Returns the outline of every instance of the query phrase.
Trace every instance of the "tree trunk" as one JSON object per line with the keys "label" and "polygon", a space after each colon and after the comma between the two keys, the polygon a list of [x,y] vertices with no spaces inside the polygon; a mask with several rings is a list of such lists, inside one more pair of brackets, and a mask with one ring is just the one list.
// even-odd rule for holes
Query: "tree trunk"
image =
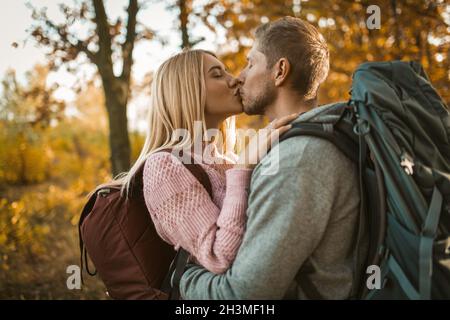
{"label": "tree trunk", "polygon": [[179,12],[180,27],[182,38],[182,48],[190,48],[191,46],[190,40],[189,37],[187,25],[188,23],[188,16],[189,14],[187,5],[188,6],[189,5],[186,0],[179,0],[178,2],[180,13]]}
{"label": "tree trunk", "polygon": [[[130,167],[130,143],[128,134],[127,117],[127,99],[124,99],[123,94],[117,89],[118,87],[104,80],[103,85],[105,97],[105,102],[107,110],[109,123],[109,135],[110,155],[111,169],[113,177],[122,172],[127,172]],[[119,82],[118,78],[112,81]]]}
{"label": "tree trunk", "polygon": [[425,38],[426,40],[425,45],[425,49],[428,63],[428,67],[426,70],[426,71],[428,74],[432,74],[433,72],[433,60],[434,58],[432,53],[431,50],[430,41],[429,43],[428,39],[431,32],[432,31],[428,31]]}
{"label": "tree trunk", "polygon": [[393,17],[394,37],[395,38],[394,45],[394,59],[396,60],[400,60],[403,54],[401,39],[401,33],[399,24],[399,20],[397,12],[397,4],[396,0],[391,0],[391,8]]}
{"label": "tree trunk", "polygon": [[[25,153],[28,146],[28,141],[27,143],[24,135],[22,131],[20,134],[19,132],[19,139],[20,143],[19,147],[20,167],[19,177],[18,180],[21,185],[23,185],[27,184],[26,163],[26,158]],[[24,147],[21,146],[23,145]]]}
{"label": "tree trunk", "polygon": [[118,77],[114,76],[112,57],[112,41],[110,33],[109,25],[104,6],[103,0],[93,0],[95,12],[95,21],[97,25],[97,32],[99,39],[99,49],[94,58],[96,64],[102,80],[109,123],[109,134],[110,154],[111,170],[114,177],[123,172],[128,172],[130,167],[130,143],[128,134],[127,117],[127,106],[130,88],[129,89],[130,82],[131,68],[133,61],[132,56],[136,32],[136,18],[139,8],[137,0],[129,0],[128,12],[127,33],[125,41],[122,46],[123,63],[122,74]]}

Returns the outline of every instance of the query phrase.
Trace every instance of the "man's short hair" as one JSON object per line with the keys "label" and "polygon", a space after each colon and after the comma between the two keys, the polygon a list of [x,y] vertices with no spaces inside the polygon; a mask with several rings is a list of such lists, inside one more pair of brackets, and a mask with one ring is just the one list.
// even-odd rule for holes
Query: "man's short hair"
{"label": "man's short hair", "polygon": [[272,68],[275,63],[281,58],[286,58],[291,65],[291,73],[290,75],[293,89],[297,91],[306,100],[315,99],[320,84],[326,79],[329,69],[329,53],[325,39],[316,28],[307,22],[297,18],[291,17],[285,17],[272,22],[266,23],[258,27],[255,34],[258,47],[256,48],[265,55],[267,60],[267,67]]}

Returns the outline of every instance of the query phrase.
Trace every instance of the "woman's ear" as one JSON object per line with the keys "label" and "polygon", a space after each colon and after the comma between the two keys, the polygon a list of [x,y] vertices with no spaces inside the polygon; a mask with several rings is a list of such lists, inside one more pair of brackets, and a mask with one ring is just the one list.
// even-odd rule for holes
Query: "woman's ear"
{"label": "woman's ear", "polygon": [[291,67],[289,62],[288,59],[284,58],[280,58],[277,62],[274,67],[275,77],[275,86],[280,86],[284,83],[288,76]]}

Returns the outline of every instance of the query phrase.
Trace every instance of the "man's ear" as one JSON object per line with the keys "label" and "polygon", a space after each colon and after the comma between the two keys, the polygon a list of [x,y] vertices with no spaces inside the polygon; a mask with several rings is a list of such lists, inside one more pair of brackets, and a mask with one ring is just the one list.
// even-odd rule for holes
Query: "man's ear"
{"label": "man's ear", "polygon": [[275,80],[275,86],[281,86],[286,80],[289,74],[291,67],[290,63],[289,63],[288,59],[283,57],[278,60],[274,66]]}

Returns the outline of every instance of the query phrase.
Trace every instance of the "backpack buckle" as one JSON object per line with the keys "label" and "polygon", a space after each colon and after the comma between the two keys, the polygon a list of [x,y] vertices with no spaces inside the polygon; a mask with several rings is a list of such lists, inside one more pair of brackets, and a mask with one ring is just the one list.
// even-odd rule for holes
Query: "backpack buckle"
{"label": "backpack buckle", "polygon": [[364,136],[370,132],[370,126],[369,122],[363,119],[358,118],[357,121],[357,122],[353,127],[353,131],[356,135],[360,136]]}
{"label": "backpack buckle", "polygon": [[400,164],[403,168],[405,172],[409,175],[413,175],[413,170],[414,164],[413,160],[411,156],[405,152],[403,152],[401,156],[401,160]]}

